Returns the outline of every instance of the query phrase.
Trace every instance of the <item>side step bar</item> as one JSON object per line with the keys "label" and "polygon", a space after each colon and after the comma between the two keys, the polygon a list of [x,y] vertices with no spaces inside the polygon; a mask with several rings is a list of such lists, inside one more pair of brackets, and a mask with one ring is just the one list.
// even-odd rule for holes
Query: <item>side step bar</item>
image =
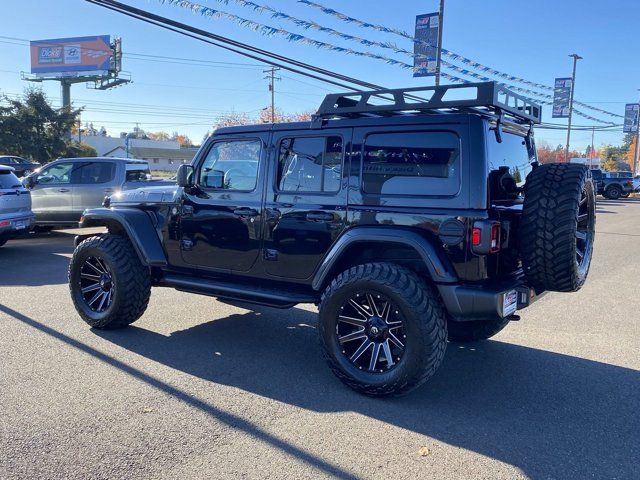
{"label": "side step bar", "polygon": [[301,303],[318,303],[321,295],[308,294],[299,292],[265,288],[252,285],[219,281],[211,279],[189,277],[176,274],[168,274],[156,285],[175,288],[176,290],[207,295],[227,300],[235,300],[240,302],[256,304],[279,308],[289,308]]}

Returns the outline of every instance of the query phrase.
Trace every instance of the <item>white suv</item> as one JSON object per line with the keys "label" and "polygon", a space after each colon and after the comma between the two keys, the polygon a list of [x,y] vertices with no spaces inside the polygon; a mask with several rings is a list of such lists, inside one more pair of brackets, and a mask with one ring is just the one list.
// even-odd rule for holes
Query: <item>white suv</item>
{"label": "white suv", "polygon": [[34,223],[35,217],[31,210],[31,199],[30,192],[22,185],[20,181],[13,172],[13,168],[0,165],[0,246],[4,245],[10,238],[26,233],[33,227]]}

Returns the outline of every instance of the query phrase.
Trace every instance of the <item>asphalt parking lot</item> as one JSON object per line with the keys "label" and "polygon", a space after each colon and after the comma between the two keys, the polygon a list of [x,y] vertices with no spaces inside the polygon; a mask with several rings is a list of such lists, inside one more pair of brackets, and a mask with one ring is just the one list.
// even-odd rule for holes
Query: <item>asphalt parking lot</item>
{"label": "asphalt parking lot", "polygon": [[56,233],[8,243],[0,252],[0,478],[433,478],[640,479],[640,322],[638,295],[640,280],[640,200],[599,201],[596,249],[588,284],[576,294],[550,294],[523,313],[522,321],[514,323],[490,341],[467,345],[449,344],[444,365],[426,387],[400,399],[372,399],[355,394],[342,385],[325,366],[318,346],[313,305],[285,311],[260,308],[256,311],[230,306],[209,298],[155,288],[146,314],[132,328],[107,332],[90,330],[76,315],[67,291],[66,270],[72,249],[72,235]]}

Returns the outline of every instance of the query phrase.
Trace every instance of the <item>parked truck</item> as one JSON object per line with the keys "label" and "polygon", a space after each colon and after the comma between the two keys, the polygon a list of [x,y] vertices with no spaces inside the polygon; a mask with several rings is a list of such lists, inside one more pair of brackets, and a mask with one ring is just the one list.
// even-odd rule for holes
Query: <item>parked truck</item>
{"label": "parked truck", "polygon": [[599,169],[592,169],[591,173],[596,190],[596,193],[605,197],[605,198],[614,200],[623,197],[627,197],[635,190],[633,179],[629,173],[629,177],[625,177],[618,175],[610,175],[611,172],[604,172]]}
{"label": "parked truck", "polygon": [[157,185],[172,185],[167,180],[152,180],[147,161],[122,158],[96,157],[98,158],[67,158],[54,161],[27,177],[23,183],[31,191],[32,209],[36,216],[36,226],[43,228],[77,226],[83,211],[88,208],[101,207],[104,198],[122,191]]}

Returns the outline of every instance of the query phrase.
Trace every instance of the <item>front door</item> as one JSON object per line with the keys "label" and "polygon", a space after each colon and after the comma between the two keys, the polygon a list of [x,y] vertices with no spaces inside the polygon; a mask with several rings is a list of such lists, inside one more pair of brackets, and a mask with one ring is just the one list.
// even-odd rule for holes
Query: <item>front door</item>
{"label": "front door", "polygon": [[332,131],[323,129],[322,135],[310,134],[308,130],[303,132],[285,132],[273,134],[273,158],[270,162],[271,171],[265,206],[265,234],[263,259],[266,271],[273,276],[304,280],[311,277],[324,256],[345,227],[347,201],[346,196],[345,152],[350,148],[351,130]]}
{"label": "front door", "polygon": [[61,223],[72,221],[73,216],[72,193],[72,178],[76,165],[72,162],[58,162],[45,167],[39,172],[35,178],[35,183],[31,190],[32,208],[38,222]]}
{"label": "front door", "polygon": [[195,169],[195,188],[185,189],[181,209],[181,231],[180,248],[184,262],[209,270],[231,272],[247,272],[253,267],[259,254],[262,230],[263,214],[262,198],[266,151],[267,133],[225,139],[221,137],[212,141],[207,151]]}

